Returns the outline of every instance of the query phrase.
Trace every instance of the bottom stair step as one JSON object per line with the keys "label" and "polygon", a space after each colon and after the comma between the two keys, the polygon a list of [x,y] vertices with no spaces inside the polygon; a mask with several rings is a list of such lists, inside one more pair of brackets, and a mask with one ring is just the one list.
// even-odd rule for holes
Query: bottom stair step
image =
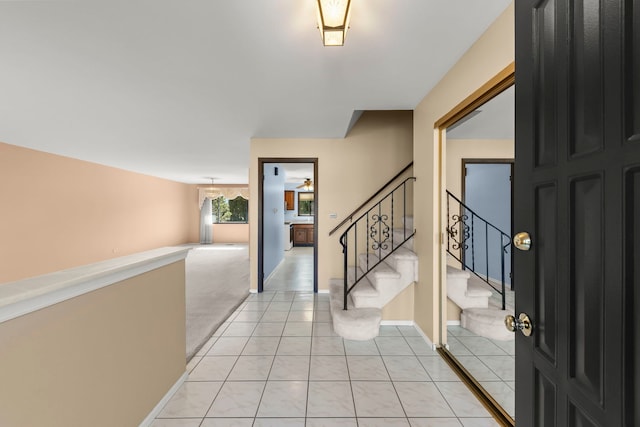
{"label": "bottom stair step", "polygon": [[368,340],[378,336],[380,323],[382,319],[382,310],[377,308],[354,308],[349,295],[348,310],[343,309],[343,280],[332,280],[330,283],[330,306],[334,330],[337,334],[346,339],[353,340]]}
{"label": "bottom stair step", "polygon": [[504,317],[512,313],[511,311],[492,308],[467,308],[462,311],[461,316],[461,326],[477,335],[492,339],[504,341],[514,340],[515,335],[513,332],[508,331],[504,325]]}

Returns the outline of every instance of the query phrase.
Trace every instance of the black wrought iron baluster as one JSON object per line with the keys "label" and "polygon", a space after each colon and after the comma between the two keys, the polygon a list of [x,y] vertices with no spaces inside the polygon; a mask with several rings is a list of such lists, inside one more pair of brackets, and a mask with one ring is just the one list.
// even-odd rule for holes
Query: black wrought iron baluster
{"label": "black wrought iron baluster", "polygon": [[[379,203],[378,206],[378,219],[377,217],[378,225],[378,238],[379,242],[380,242],[382,237],[381,230],[382,232],[381,223],[381,203]],[[379,243],[378,246],[378,259],[380,259],[382,254],[381,244]]]}
{"label": "black wrought iron baluster", "polygon": [[475,238],[474,221],[474,217],[475,215],[472,211],[471,220],[471,236],[472,256],[472,270],[475,271]]}
{"label": "black wrought iron baluster", "polygon": [[366,218],[367,224],[366,228],[367,232],[366,234],[367,240],[367,244],[366,249],[367,247],[366,255],[367,271],[369,271],[369,255],[370,241],[370,237],[369,233],[370,227],[369,218],[369,214],[368,212]]}
{"label": "black wrought iron baluster", "polygon": [[391,195],[391,248],[394,249],[394,231],[393,233],[394,227],[394,192],[392,192]]}
{"label": "black wrought iron baluster", "polygon": [[354,233],[355,231],[354,238],[354,266],[355,264],[354,271],[354,276],[355,284],[358,280],[358,267],[357,256],[358,252],[357,247],[358,237],[357,228],[357,223],[356,221],[354,228]]}
{"label": "black wrought iron baluster", "polygon": [[403,184],[403,235],[403,241],[406,241],[406,221],[407,215],[406,202],[407,198],[406,193],[406,180]]}
{"label": "black wrought iron baluster", "polygon": [[450,212],[450,197],[447,197],[447,247],[450,253],[452,249],[451,244],[451,228],[453,227],[452,220]]}
{"label": "black wrought iron baluster", "polygon": [[489,256],[488,243],[489,238],[488,231],[488,223],[485,222],[485,264],[487,281],[489,281]]}
{"label": "black wrought iron baluster", "polygon": [[343,310],[347,310],[348,283],[348,229],[342,236],[344,239],[343,243],[344,271],[343,270],[344,276],[344,290],[343,299],[344,301]]}
{"label": "black wrought iron baluster", "polygon": [[505,252],[503,246],[503,236],[501,233],[500,238],[500,247],[499,249],[501,253],[501,272],[502,294],[502,310],[505,310],[506,303],[505,292]]}

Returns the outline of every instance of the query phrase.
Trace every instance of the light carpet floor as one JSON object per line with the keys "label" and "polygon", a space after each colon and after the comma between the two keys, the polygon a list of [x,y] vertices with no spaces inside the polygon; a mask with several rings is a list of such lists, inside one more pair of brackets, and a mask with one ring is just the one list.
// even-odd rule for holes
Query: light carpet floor
{"label": "light carpet floor", "polygon": [[248,297],[250,284],[248,246],[244,244],[212,244],[210,245],[193,245],[186,259],[185,267],[186,271],[186,348],[187,360],[191,359],[208,340],[218,328],[236,309]]}

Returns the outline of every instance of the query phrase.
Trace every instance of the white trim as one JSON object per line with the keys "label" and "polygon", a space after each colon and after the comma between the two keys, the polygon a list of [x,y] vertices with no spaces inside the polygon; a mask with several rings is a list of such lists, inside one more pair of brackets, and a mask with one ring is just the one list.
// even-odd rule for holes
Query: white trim
{"label": "white trim", "polygon": [[448,320],[447,322],[447,326],[460,326],[461,323],[460,320]]}
{"label": "white trim", "polygon": [[330,293],[329,289],[320,289],[316,292],[319,294],[328,294]]}
{"label": "white trim", "polygon": [[167,392],[164,396],[152,410],[147,416],[139,425],[139,427],[146,427],[150,426],[161,411],[168,402],[186,380],[188,377],[188,372],[184,372],[181,376]]}
{"label": "white trim", "polygon": [[96,290],[185,259],[190,249],[182,247],[166,247],[65,270],[31,278],[0,285],[0,323]]}
{"label": "white trim", "polygon": [[434,351],[436,351],[437,347],[428,337],[420,327],[413,321],[386,320],[381,321],[381,325],[398,326],[414,326],[421,336],[425,341],[430,348]]}
{"label": "white trim", "polygon": [[414,326],[415,324],[416,323],[410,320],[382,320],[380,324],[386,326]]}
{"label": "white trim", "polygon": [[437,347],[437,345],[432,342],[424,332],[418,325],[414,323],[415,328],[416,328],[426,342],[431,348],[434,351],[436,351]]}

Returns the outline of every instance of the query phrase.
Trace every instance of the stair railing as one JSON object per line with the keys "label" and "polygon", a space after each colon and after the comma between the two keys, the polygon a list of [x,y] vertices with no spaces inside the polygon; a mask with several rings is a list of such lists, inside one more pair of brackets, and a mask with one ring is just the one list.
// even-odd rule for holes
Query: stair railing
{"label": "stair railing", "polygon": [[333,229],[329,232],[329,236],[333,235],[337,231],[344,225],[349,222],[352,221],[354,216],[358,213],[365,207],[369,205],[372,201],[386,190],[394,182],[413,166],[413,161],[412,161],[393,177],[383,185],[371,196],[359,206],[355,209],[348,215]]}
{"label": "stair railing", "polygon": [[[473,273],[501,295],[502,311],[506,306],[506,294],[505,257],[511,245],[511,239],[509,235],[481,217],[451,193],[447,190],[447,252],[465,268]],[[497,288],[491,280],[489,264],[496,256],[500,256],[500,281],[501,287]],[[484,257],[484,263],[475,259]],[[477,270],[484,266],[484,273]],[[466,252],[471,248],[470,253]],[[479,239],[480,243],[476,244]]]}
{"label": "stair railing", "polygon": [[[417,178],[409,177],[395,187],[377,203],[355,220],[345,231],[341,236],[339,240],[343,249],[344,281],[344,310],[347,310],[348,295],[361,280],[372,270],[415,235],[415,229],[407,230],[405,223],[408,216],[412,211],[411,206],[413,202],[413,183]],[[366,255],[364,263],[359,262],[359,250]],[[396,236],[393,230],[397,230],[401,222],[402,227]],[[354,264],[349,266],[350,258]],[[349,275],[351,269],[354,276]]]}

